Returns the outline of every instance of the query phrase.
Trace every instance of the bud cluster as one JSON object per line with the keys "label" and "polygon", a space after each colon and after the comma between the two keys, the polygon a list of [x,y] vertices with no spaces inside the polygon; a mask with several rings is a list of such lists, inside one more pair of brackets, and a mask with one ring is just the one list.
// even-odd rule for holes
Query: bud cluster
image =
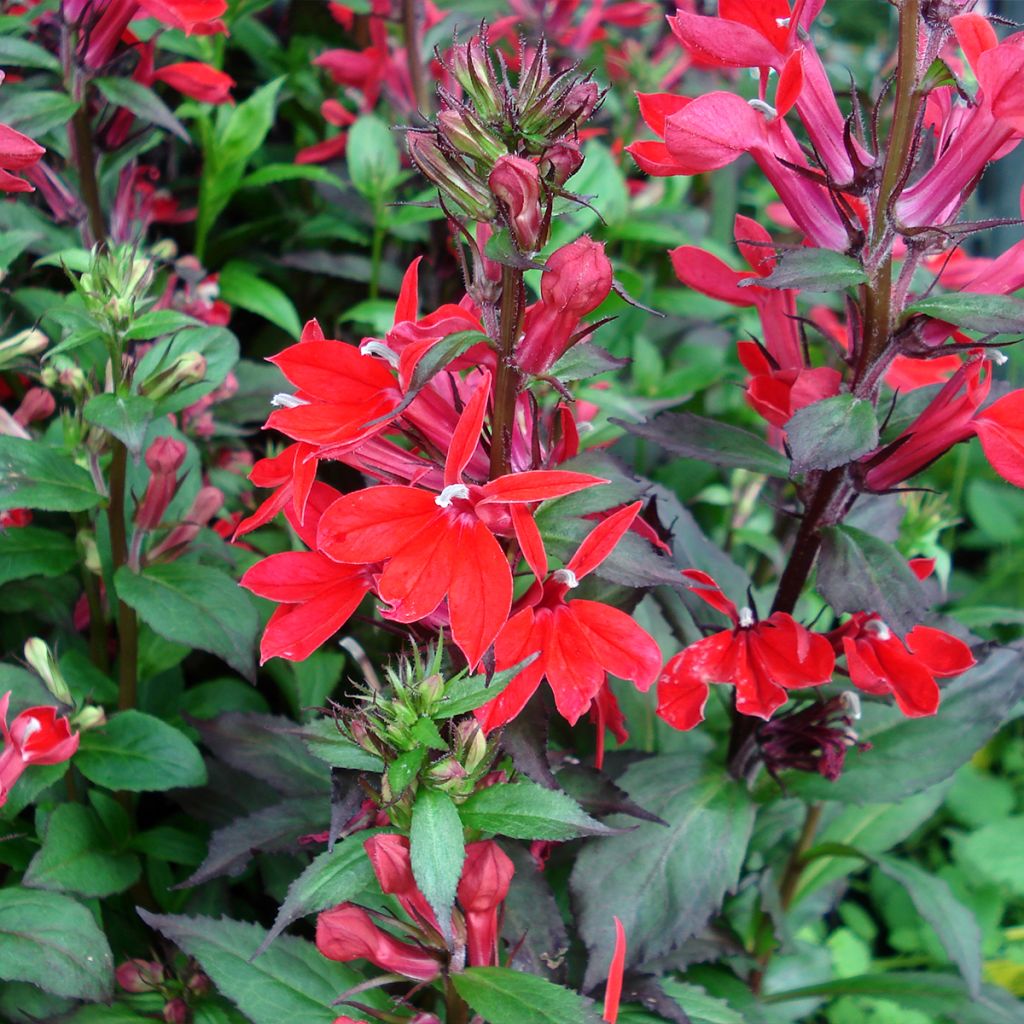
{"label": "bud cluster", "polygon": [[408,133],[409,154],[416,165],[440,190],[442,203],[476,222],[496,222],[506,227],[520,252],[537,252],[546,242],[554,196],[564,195],[563,186],[583,163],[578,137],[579,129],[597,108],[602,97],[596,84],[587,77],[575,77],[573,67],[553,74],[548,63],[546,45],[542,42],[528,59],[524,48],[520,65],[524,69],[513,87],[507,67],[498,55],[498,69],[488,47],[485,27],[466,43],[452,46],[447,67],[462,91],[461,99],[445,89],[439,90],[442,109],[433,128]]}

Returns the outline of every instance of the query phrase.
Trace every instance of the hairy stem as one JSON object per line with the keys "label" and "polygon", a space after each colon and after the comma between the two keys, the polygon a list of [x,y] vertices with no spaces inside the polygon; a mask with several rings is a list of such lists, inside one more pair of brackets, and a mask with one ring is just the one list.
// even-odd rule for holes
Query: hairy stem
{"label": "hairy stem", "polygon": [[499,330],[499,346],[491,446],[490,477],[493,479],[509,473],[512,432],[520,375],[514,363],[515,346],[521,329],[525,295],[522,271],[506,266],[503,270]]}

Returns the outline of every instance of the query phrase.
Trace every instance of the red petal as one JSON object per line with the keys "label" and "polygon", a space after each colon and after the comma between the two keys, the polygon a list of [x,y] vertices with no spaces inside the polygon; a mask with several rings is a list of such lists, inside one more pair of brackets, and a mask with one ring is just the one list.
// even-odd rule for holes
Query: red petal
{"label": "red petal", "polygon": [[423,257],[419,256],[414,259],[405,271],[395,309],[394,324],[410,321],[415,321],[417,317],[418,293],[418,267]]}
{"label": "red petal", "polygon": [[338,158],[346,152],[348,138],[346,133],[341,133],[317,143],[301,148],[294,157],[294,163],[301,165],[315,164],[329,161]]}
{"label": "red petal", "polygon": [[478,447],[490,392],[491,376],[485,371],[475,391],[463,410],[453,433],[447,456],[444,472],[444,482],[445,486],[461,483],[463,471]]}
{"label": "red petal", "polygon": [[265,425],[269,429],[275,429],[294,439],[319,446],[353,443],[383,428],[383,418],[394,412],[399,400],[397,391],[377,392],[359,404],[314,404],[278,409],[271,413]]}
{"label": "red petal", "polygon": [[458,559],[454,565],[448,599],[453,638],[468,660],[470,670],[474,669],[508,619],[513,589],[511,573],[505,554],[492,533],[480,521],[463,521],[457,545]]}
{"label": "red petal", "polygon": [[773,240],[766,229],[751,218],[738,214],[734,220],[734,238],[737,246],[750,267],[759,275],[766,276],[776,265],[776,260]]}
{"label": "red petal", "polygon": [[609,483],[606,479],[576,472],[556,470],[537,470],[505,475],[489,482],[481,488],[485,495],[477,504],[525,502],[542,501],[571,494],[589,487]]}
{"label": "red petal", "polygon": [[802,60],[802,48],[793,52],[787,60],[780,74],[775,99],[775,106],[779,117],[784,116],[796,102],[802,90],[804,82],[804,74]]}
{"label": "red petal", "polygon": [[642,118],[651,130],[658,136],[663,136],[666,118],[679,111],[692,102],[693,98],[665,93],[649,94],[636,92],[636,94]]}
{"label": "red petal", "polygon": [[380,391],[395,388],[395,378],[388,366],[372,356],[363,356],[358,347],[336,340],[304,341],[288,347],[270,359],[282,372],[288,380],[305,394],[324,402],[355,406],[377,397]]}
{"label": "red petal", "polygon": [[400,622],[413,622],[425,617],[435,610],[449,591],[458,561],[467,554],[460,548],[461,532],[448,516],[442,513],[409,540],[407,534],[403,538],[406,542],[390,561],[379,581],[379,592],[382,600],[394,606],[390,617]]}
{"label": "red petal", "polygon": [[719,668],[722,662],[729,659],[734,639],[732,631],[727,630],[710,636],[687,647],[668,662],[658,680],[658,716],[676,729],[689,730],[704,720],[704,710],[709,694],[708,680],[723,675]]}
{"label": "red petal", "polygon": [[998,45],[998,38],[993,28],[984,16],[979,13],[967,13],[950,18],[950,25],[971,68],[976,71],[980,55]]}
{"label": "red petal", "polygon": [[655,640],[628,615],[620,610],[602,603],[579,599],[568,603],[569,612],[586,632],[590,645],[606,671],[620,678],[633,681],[641,691],[646,691],[653,684],[659,673],[662,663],[661,653]]}
{"label": "red petal", "polygon": [[821,685],[830,681],[834,667],[834,651],[825,636],[811,632],[784,613],[775,613],[770,618],[759,623],[750,631],[750,641],[754,659],[761,665],[774,683],[787,689]]}
{"label": "red petal", "polygon": [[[489,732],[507,723],[518,715],[536,690],[545,672],[544,656],[542,652],[539,657],[518,673],[498,696],[476,711],[476,716],[483,730]],[[533,608],[524,608],[507,621],[495,640],[495,667],[498,672],[513,667],[534,652],[543,651],[543,629],[535,629],[536,622]]]}
{"label": "red petal", "polygon": [[872,639],[857,639],[847,636],[841,639],[851,681],[858,688],[875,695],[884,695],[892,692],[892,684],[878,660],[873,647]]}
{"label": "red petal", "polygon": [[738,615],[736,605],[725,596],[716,582],[710,575],[699,570],[689,569],[681,571],[681,575],[697,584],[696,586],[687,585],[689,589],[712,607],[728,616],[734,623],[738,623]]}
{"label": "red petal", "polygon": [[668,252],[676,275],[683,284],[709,297],[738,306],[753,306],[758,291],[740,287],[739,281],[751,278],[751,273],[734,270],[712,254],[693,246],[681,246]]}
{"label": "red petal", "polygon": [[617,916],[613,918],[616,937],[606,987],[602,1019],[609,1024],[614,1024],[617,1020],[622,988],[626,949],[626,939],[624,929],[620,920]]}
{"label": "red petal", "polygon": [[997,400],[976,416],[973,424],[986,456],[993,467],[1004,479],[1019,487],[1024,487],[1024,390],[1016,390]]}
{"label": "red petal", "polygon": [[326,340],[323,331],[317,319],[313,318],[306,322],[302,330],[300,337],[300,343]]}
{"label": "red petal", "polygon": [[293,504],[287,504],[284,509],[285,518],[306,546],[314,551],[317,547],[317,531],[323,512],[342,496],[336,489],[320,481],[314,480],[304,507],[303,518],[299,520]]}
{"label": "red petal", "polygon": [[363,576],[353,577],[346,584],[340,584],[301,604],[283,605],[276,609],[268,621],[261,643],[261,665],[274,656],[293,661],[305,660],[333,635],[352,615],[369,589]]}
{"label": "red petal", "polygon": [[735,705],[737,713],[769,719],[776,709],[786,702],[788,695],[772,669],[778,666],[768,667],[760,657],[761,651],[754,651],[754,631],[747,631],[745,636],[741,632],[733,652],[734,656],[731,672],[736,690]]}
{"label": "red petal", "polygon": [[688,164],[698,171],[710,171],[726,166],[744,153],[763,145],[765,140],[765,123],[762,115],[756,112],[740,97],[732,93],[712,92],[700,97],[666,121],[665,142],[671,156]]}
{"label": "red petal", "polygon": [[516,538],[525,559],[538,582],[542,582],[547,574],[548,568],[547,558],[542,539],[532,514],[524,504],[511,504],[509,509]]}
{"label": "red petal", "polygon": [[685,47],[697,55],[706,63],[714,62],[726,67],[776,67],[781,61],[779,50],[762,33],[746,24],[724,18],[704,16],[678,11],[674,18],[668,18],[673,33]]}
{"label": "red petal", "polygon": [[891,636],[888,640],[872,639],[871,645],[890,683],[891,690],[901,711],[910,718],[935,714],[940,701],[940,693],[933,677],[923,660],[912,656],[897,637]]}
{"label": "red petal", "polygon": [[640,500],[631,505],[621,509],[599,523],[586,537],[565,567],[574,573],[577,579],[582,579],[591,572],[606,559],[632,524],[643,504]]}
{"label": "red petal", "polygon": [[968,645],[957,638],[939,629],[918,625],[905,636],[906,647],[936,676],[945,677],[957,675],[974,666],[976,661]]}
{"label": "red petal", "polygon": [[626,148],[640,169],[649,175],[657,177],[694,174],[700,171],[670,155],[664,143],[656,140],[645,140],[632,143]]}
{"label": "red petal", "polygon": [[431,492],[399,485],[381,485],[352,493],[339,499],[324,512],[318,528],[317,549],[336,561],[355,563],[371,563],[389,558],[405,546],[411,538],[443,514]]}
{"label": "red petal", "polygon": [[591,643],[591,636],[572,613],[572,606],[562,605],[551,612],[549,630],[544,649],[546,676],[554,695],[557,711],[573,726],[588,709],[606,681],[606,672],[600,656]]}
{"label": "red petal", "polygon": [[362,579],[364,575],[363,566],[339,564],[316,552],[286,552],[273,554],[252,566],[241,578],[240,584],[259,596],[282,603],[302,603],[315,597],[325,590],[335,586],[345,586],[353,579]]}

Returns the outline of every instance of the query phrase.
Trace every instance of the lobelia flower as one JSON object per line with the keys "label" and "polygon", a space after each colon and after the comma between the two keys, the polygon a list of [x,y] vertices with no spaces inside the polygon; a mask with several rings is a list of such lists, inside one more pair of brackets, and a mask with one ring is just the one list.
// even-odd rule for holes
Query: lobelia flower
{"label": "lobelia flower", "polygon": [[507,896],[515,869],[513,863],[493,839],[466,844],[462,874],[457,891],[457,900],[464,916],[466,928],[467,963],[472,966],[497,966],[499,962],[498,953],[498,936],[500,921],[500,908]]}
{"label": "lobelia flower", "polygon": [[734,626],[691,644],[667,663],[659,679],[657,715],[676,728],[686,730],[702,722],[710,684],[727,684],[736,687],[736,711],[767,720],[788,698],[787,689],[824,685],[831,679],[835,657],[828,639],[807,629],[785,613],[779,611],[758,622],[750,608],[738,610],[708,574],[695,570],[683,570],[691,589],[709,605],[730,618]]}
{"label": "lobelia flower", "polygon": [[18,714],[8,726],[7,714],[11,693],[9,690],[0,700],[0,730],[5,746],[0,756],[0,805],[4,804],[14,784],[30,764],[53,765],[70,759],[78,749],[79,735],[72,732],[67,718],[58,716],[57,708],[48,706],[31,707]]}
{"label": "lobelia flower", "polygon": [[261,459],[255,463],[249,475],[250,481],[257,487],[275,489],[253,513],[239,523],[234,532],[235,539],[270,522],[282,509],[291,504],[300,523],[303,519],[307,502],[314,484],[317,464],[313,456],[316,449],[313,445],[298,442],[290,445],[277,455]]}
{"label": "lobelia flower", "polygon": [[507,620],[512,598],[512,578],[508,560],[494,532],[514,533],[523,545],[523,531],[535,526],[528,510],[514,515],[508,509],[566,495],[608,481],[582,473],[540,470],[508,474],[481,485],[464,483],[463,472],[478,446],[490,391],[490,375],[485,372],[453,431],[439,494],[418,486],[378,485],[343,496],[326,510],[318,526],[317,549],[338,562],[367,564],[387,561],[379,580],[379,598],[393,606],[388,616],[399,622],[415,622],[431,614],[447,596],[452,636],[473,669]]}
{"label": "lobelia flower", "polygon": [[851,682],[861,690],[876,695],[893,695],[900,710],[910,718],[935,714],[940,700],[940,693],[934,677],[956,676],[976,664],[969,647],[959,639],[939,629],[919,625],[910,630],[901,641],[876,613],[859,612],[827,635],[836,653],[845,655]]}
{"label": "lobelia flower", "polygon": [[[347,132],[343,131],[323,141],[303,148],[296,155],[293,161],[297,164],[309,164],[325,162],[344,155],[347,145]],[[320,111],[321,115],[327,123],[344,129],[352,125],[357,117],[336,99],[327,99],[321,104]]]}
{"label": "lobelia flower", "polygon": [[661,654],[653,638],[622,611],[599,602],[567,598],[571,590],[609,556],[638,513],[642,503],[637,502],[603,520],[589,533],[564,568],[548,575],[547,556],[532,519],[519,530],[524,554],[537,579],[495,640],[495,670],[506,671],[536,652],[538,657],[518,673],[498,696],[475,712],[483,730],[490,731],[512,720],[520,713],[543,679],[548,679],[559,713],[573,725],[595,704],[599,719],[599,735],[603,737],[603,714],[619,712],[607,684],[607,673],[632,681],[645,692],[655,680],[661,663]]}
{"label": "lobelia flower", "polygon": [[[35,191],[32,184],[11,172],[24,171],[36,164],[47,150],[27,136],[0,122],[0,192],[10,193]],[[3,80],[3,72],[0,70],[0,84]]]}

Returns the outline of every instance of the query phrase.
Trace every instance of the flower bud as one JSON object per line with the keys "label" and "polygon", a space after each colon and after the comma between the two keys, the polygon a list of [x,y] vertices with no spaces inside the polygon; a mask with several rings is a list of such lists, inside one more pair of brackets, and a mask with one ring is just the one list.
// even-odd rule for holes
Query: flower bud
{"label": "flower bud", "polygon": [[445,153],[431,134],[423,132],[409,132],[407,138],[410,157],[419,169],[444,195],[458,205],[472,219],[480,221],[490,220],[495,216],[496,210],[492,195],[476,175],[456,155]]}
{"label": "flower bud", "polygon": [[585,235],[557,250],[548,259],[541,280],[541,297],[543,303],[580,318],[593,311],[607,298],[612,286],[612,267],[604,252],[604,246]]}
{"label": "flower bud", "polygon": [[200,970],[195,970],[188,978],[186,985],[187,989],[194,995],[201,996],[210,992],[212,988],[212,983],[208,975]]}
{"label": "flower bud", "polygon": [[184,461],[187,449],[181,441],[167,437],[157,437],[146,452],[145,461],[151,475],[144,497],[137,510],[135,520],[137,526],[143,530],[152,530],[158,527],[178,487],[177,473]]}
{"label": "flower bud", "polygon": [[172,1000],[165,1004],[162,1013],[163,1020],[169,1024],[188,1024],[190,1017],[188,1006],[184,999],[179,997]]}
{"label": "flower bud", "polygon": [[487,753],[488,746],[486,737],[478,722],[472,718],[466,718],[458,723],[456,727],[457,740],[459,747],[463,752],[462,761],[466,771],[471,773],[482,763]]}
{"label": "flower bud", "polygon": [[441,133],[454,148],[476,160],[492,162],[507,152],[506,147],[488,131],[484,125],[468,110],[461,111],[450,109],[441,112],[438,117],[438,122]]}
{"label": "flower bud", "polygon": [[73,706],[74,700],[49,646],[40,637],[30,637],[24,645],[24,654],[25,660],[41,679],[54,698],[65,705]]}
{"label": "flower bud", "polygon": [[156,990],[165,980],[164,968],[159,962],[140,959],[130,959],[120,964],[115,971],[115,977],[120,987],[125,991],[133,994],[137,994]]}
{"label": "flower bud", "polygon": [[473,102],[476,109],[485,120],[491,120],[501,113],[502,107],[501,90],[490,59],[485,39],[475,36],[466,43],[453,46],[449,54],[450,67],[453,75]]}
{"label": "flower bud", "polygon": [[83,530],[77,534],[76,539],[81,559],[87,571],[95,575],[100,575],[102,571],[102,565],[94,532]]}
{"label": "flower bud", "polygon": [[107,721],[104,709],[98,706],[86,705],[73,718],[73,724],[79,732],[83,732],[102,727],[106,725]]}
{"label": "flower bud", "polygon": [[140,384],[139,392],[151,399],[158,400],[180,389],[203,380],[206,375],[207,363],[204,356],[196,350],[182,354],[168,367],[155,373]]}
{"label": "flower bud", "polygon": [[0,342],[0,367],[6,367],[19,358],[36,355],[44,351],[49,343],[48,337],[40,330],[33,328],[19,332]]}
{"label": "flower bud", "polygon": [[596,109],[600,100],[600,90],[596,82],[589,80],[581,80],[570,89],[563,100],[563,109],[574,118],[575,126],[579,126],[589,119]]}
{"label": "flower bud", "polygon": [[538,169],[530,160],[506,154],[496,162],[488,180],[491,191],[507,208],[509,227],[519,248],[524,251],[533,252],[540,248],[543,218],[540,205],[541,185]]}
{"label": "flower bud", "polygon": [[14,420],[22,426],[26,426],[31,423],[48,418],[53,414],[56,408],[56,402],[51,392],[44,387],[33,387],[27,390],[22,400],[13,415]]}
{"label": "flower bud", "polygon": [[547,149],[540,161],[538,168],[542,177],[547,181],[557,186],[561,186],[574,174],[579,170],[585,160],[578,144],[564,140],[556,143]]}

